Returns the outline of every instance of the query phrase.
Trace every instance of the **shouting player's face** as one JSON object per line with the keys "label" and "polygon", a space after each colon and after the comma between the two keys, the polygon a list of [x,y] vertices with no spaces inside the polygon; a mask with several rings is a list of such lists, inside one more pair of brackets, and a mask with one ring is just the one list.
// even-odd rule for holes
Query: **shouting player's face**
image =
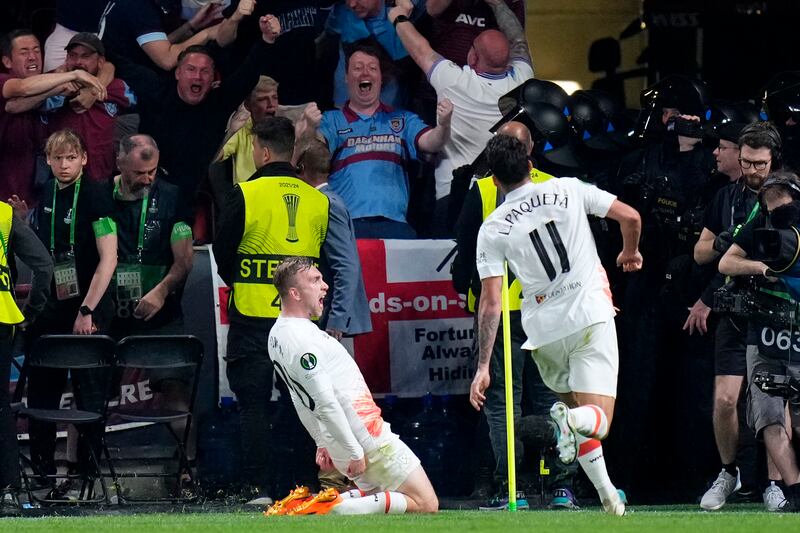
{"label": "shouting player's face", "polygon": [[313,266],[307,270],[300,272],[296,275],[295,282],[296,280],[295,288],[299,294],[299,300],[309,317],[321,317],[324,304],[324,299],[327,293],[328,286],[324,281],[320,272],[316,267]]}

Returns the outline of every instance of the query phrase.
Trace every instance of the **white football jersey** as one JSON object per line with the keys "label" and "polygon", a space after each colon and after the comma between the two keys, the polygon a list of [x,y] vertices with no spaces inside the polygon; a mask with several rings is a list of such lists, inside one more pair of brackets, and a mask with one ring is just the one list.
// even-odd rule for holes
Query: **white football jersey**
{"label": "white football jersey", "polygon": [[286,384],[299,417],[319,447],[327,447],[332,457],[357,460],[380,445],[376,440],[381,434],[384,425],[379,407],[375,403],[356,362],[340,343],[308,319],[280,316],[270,331],[268,343],[268,350],[277,375]]}
{"label": "white football jersey", "polygon": [[521,309],[522,325],[527,337],[523,349],[534,349],[570,335],[590,325],[608,320],[615,315],[607,276],[598,257],[587,214],[605,217],[616,196],[573,178],[559,178],[540,183],[527,183],[509,193],[504,202],[483,222],[478,235],[476,262],[481,279],[504,275],[504,260],[508,261],[509,269],[521,281],[523,301]]}

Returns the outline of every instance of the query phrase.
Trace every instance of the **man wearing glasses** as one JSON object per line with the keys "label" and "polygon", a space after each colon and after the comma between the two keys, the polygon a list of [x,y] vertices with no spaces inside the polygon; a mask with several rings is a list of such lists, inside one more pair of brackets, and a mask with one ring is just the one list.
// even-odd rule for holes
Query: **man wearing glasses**
{"label": "man wearing glasses", "polygon": [[[744,127],[738,137],[738,158],[734,158],[729,146],[720,141],[720,149],[715,152],[719,171],[731,175],[734,160],[742,177],[718,191],[706,212],[703,229],[694,250],[695,261],[701,265],[714,263],[731,247],[736,227],[746,222],[756,210],[759,190],[770,172],[780,168],[781,150],[781,138],[776,128],[768,122],[758,122]],[[737,460],[739,436],[738,402],[746,373],[746,341],[747,321],[737,317],[726,316],[720,318],[715,334],[715,373],[714,402],[712,419],[716,442],[723,469],[701,500],[700,506],[707,511],[721,508],[731,494],[741,488],[741,475]],[[691,333],[705,334],[709,331],[708,321],[713,301],[713,292],[724,283],[724,278],[720,275],[715,278],[692,308],[684,326]],[[762,495],[768,511],[777,511],[785,498],[780,488],[775,484],[781,477],[772,462],[768,460],[768,474],[771,481]]]}

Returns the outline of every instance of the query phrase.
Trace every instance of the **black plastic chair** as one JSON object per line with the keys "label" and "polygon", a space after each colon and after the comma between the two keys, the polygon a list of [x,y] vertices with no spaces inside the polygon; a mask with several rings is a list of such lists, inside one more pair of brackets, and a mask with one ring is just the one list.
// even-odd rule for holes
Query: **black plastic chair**
{"label": "black plastic chair", "polygon": [[[86,439],[86,430],[92,425],[104,424],[107,405],[109,397],[114,352],[116,345],[113,339],[107,336],[93,335],[44,335],[35,341],[30,352],[26,357],[26,366],[50,369],[62,369],[70,373],[68,384],[73,382],[76,371],[107,371],[107,377],[98,381],[107,384],[101,392],[101,412],[75,409],[50,409],[32,408],[16,405],[14,409],[16,415],[31,420],[59,424],[71,424],[77,429],[80,439]],[[78,474],[45,474],[30,458],[20,453],[22,464],[21,471],[25,488],[30,500],[42,503],[104,503],[109,501],[107,487],[99,463],[98,454],[91,443],[87,446],[89,453],[89,470]],[[77,501],[41,498],[34,494],[25,468],[26,464],[38,478],[81,480],[80,492]],[[95,481],[100,483],[101,495],[95,496]],[[100,431],[100,446],[104,448],[103,439],[104,431]],[[72,387],[76,394],[78,389]]]}
{"label": "black plastic chair", "polygon": [[[109,408],[108,417],[115,416],[126,422],[140,422],[164,425],[175,442],[175,450],[178,460],[177,469],[174,473],[162,472],[116,472],[108,448],[105,449],[118,497],[118,503],[137,502],[191,501],[196,499],[197,488],[186,453],[186,443],[190,432],[192,415],[204,350],[202,342],[196,337],[190,335],[146,336],[130,336],[123,339],[117,345],[115,356],[116,369],[130,369],[157,372],[162,382],[173,378],[186,384],[188,401],[186,409],[162,408],[144,408],[134,405]],[[118,478],[135,477],[169,478],[175,476],[176,492],[174,496],[163,498],[135,498],[124,496]],[[186,421],[182,436],[173,428],[172,423]],[[189,494],[182,494],[180,490],[186,488],[187,481],[190,487]]]}

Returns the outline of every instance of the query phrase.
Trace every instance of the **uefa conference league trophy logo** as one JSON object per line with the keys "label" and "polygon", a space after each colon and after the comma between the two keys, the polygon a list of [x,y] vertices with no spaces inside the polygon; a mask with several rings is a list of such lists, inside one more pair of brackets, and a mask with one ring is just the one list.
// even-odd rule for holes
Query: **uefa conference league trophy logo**
{"label": "uefa conference league trophy logo", "polygon": [[298,241],[296,226],[296,222],[297,210],[299,205],[300,197],[295,194],[286,194],[282,196],[287,210],[288,220],[288,230],[286,240],[291,243],[299,242]]}

